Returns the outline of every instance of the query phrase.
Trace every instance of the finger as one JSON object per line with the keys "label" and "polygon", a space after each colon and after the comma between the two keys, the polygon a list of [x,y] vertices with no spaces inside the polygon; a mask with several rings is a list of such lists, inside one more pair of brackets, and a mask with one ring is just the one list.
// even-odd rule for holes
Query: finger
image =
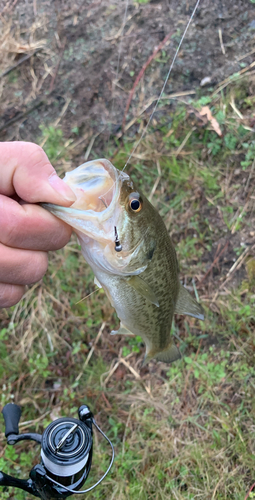
{"label": "finger", "polygon": [[2,283],[0,283],[0,308],[10,307],[18,303],[24,294],[25,292],[26,287],[21,285],[14,285]]}
{"label": "finger", "polygon": [[48,263],[47,254],[46,252],[16,249],[0,244],[0,283],[23,285],[34,283],[40,280],[46,272]]}
{"label": "finger", "polygon": [[17,193],[20,198],[30,203],[47,202],[68,206],[75,201],[76,197],[68,185],[59,178],[54,170],[42,148],[35,144],[23,142],[8,142],[4,143],[0,143],[0,193],[7,196],[11,196]]}
{"label": "finger", "polygon": [[39,206],[31,204],[25,204],[21,205],[10,198],[0,195],[0,241],[6,246],[23,249],[48,251],[52,250],[56,250],[66,245],[70,238],[72,231],[71,227],[61,221]]}

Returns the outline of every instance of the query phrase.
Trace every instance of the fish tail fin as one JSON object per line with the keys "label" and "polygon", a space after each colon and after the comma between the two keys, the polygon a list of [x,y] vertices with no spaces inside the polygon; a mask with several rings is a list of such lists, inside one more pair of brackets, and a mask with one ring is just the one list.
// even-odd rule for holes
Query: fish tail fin
{"label": "fish tail fin", "polygon": [[203,309],[199,303],[191,296],[187,289],[180,285],[180,288],[174,312],[178,314],[183,314],[191,316],[197,318],[201,320],[204,320],[204,313]]}
{"label": "fish tail fin", "polygon": [[143,366],[146,364],[153,358],[157,359],[159,361],[167,363],[171,363],[181,358],[181,355],[179,350],[176,345],[171,342],[170,342],[168,346],[166,348],[159,352],[154,353],[156,352],[151,351],[146,355],[144,360],[143,362]]}

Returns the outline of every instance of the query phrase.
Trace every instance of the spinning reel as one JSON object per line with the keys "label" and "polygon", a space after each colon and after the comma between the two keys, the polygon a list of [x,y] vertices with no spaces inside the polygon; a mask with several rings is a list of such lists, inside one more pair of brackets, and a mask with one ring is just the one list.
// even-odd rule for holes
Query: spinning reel
{"label": "spinning reel", "polygon": [[[99,427],[95,421],[92,413],[86,405],[82,405],[78,410],[78,414],[79,420],[74,418],[68,417],[60,418],[50,423],[44,431],[42,435],[35,433],[29,433],[19,434],[19,430],[18,426],[21,414],[21,408],[15,404],[9,403],[2,410],[5,422],[5,434],[8,444],[13,445],[22,440],[33,440],[41,445],[41,462],[33,467],[29,474],[30,478],[26,480],[19,479],[6,474],[0,470],[0,486],[7,486],[16,487],[28,492],[32,495],[40,498],[44,500],[57,499],[63,499],[73,494],[80,494],[88,492],[95,488],[106,476],[111,469],[114,459],[114,449],[112,443]],[[93,447],[93,434],[92,423],[96,428],[110,444],[112,451],[112,456],[109,467],[103,476],[92,486],[85,490],[79,491],[89,475],[92,461]]]}

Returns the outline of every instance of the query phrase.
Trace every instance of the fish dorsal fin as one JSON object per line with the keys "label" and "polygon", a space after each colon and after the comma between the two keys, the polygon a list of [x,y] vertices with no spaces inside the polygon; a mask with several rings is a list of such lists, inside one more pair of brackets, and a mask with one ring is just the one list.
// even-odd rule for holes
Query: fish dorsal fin
{"label": "fish dorsal fin", "polygon": [[204,320],[204,313],[202,308],[200,305],[190,294],[181,284],[178,297],[174,312],[178,314],[183,314],[191,316],[200,319],[200,320]]}
{"label": "fish dorsal fin", "polygon": [[155,294],[148,284],[141,278],[140,277],[136,275],[127,280],[127,283],[133,288],[141,295],[149,301],[158,307],[159,307],[159,303],[157,298]]}
{"label": "fish dorsal fin", "polygon": [[156,353],[152,351],[154,350],[149,351],[144,360],[143,365],[147,364],[150,360],[150,359],[154,358],[158,360],[159,361],[167,363],[171,363],[181,358],[181,355],[179,350],[175,344],[171,342],[170,343],[165,349],[164,349],[160,352]]}

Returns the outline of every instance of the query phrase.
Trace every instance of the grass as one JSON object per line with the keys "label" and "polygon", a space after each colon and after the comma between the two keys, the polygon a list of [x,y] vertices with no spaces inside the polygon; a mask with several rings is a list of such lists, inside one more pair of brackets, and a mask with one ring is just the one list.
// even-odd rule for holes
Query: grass
{"label": "grass", "polygon": [[[169,114],[153,120],[153,128],[134,155],[129,171],[149,196],[158,175],[158,183],[152,199],[165,221],[176,247],[181,270],[181,278],[189,288],[199,295],[207,314],[204,322],[181,316],[175,318],[173,333],[183,355],[182,360],[169,366],[154,362],[141,369],[144,347],[140,338],[112,338],[108,332],[119,324],[116,315],[102,291],[95,291],[92,273],[84,261],[74,237],[64,249],[51,255],[48,271],[42,282],[31,287],[17,306],[0,312],[2,405],[12,400],[23,406],[22,421],[30,421],[21,430],[41,432],[54,416],[75,415],[79,405],[85,402],[91,407],[99,424],[112,440],[116,450],[115,465],[110,475],[88,498],[159,500],[174,499],[243,500],[254,481],[255,457],[255,288],[254,133],[252,127],[252,80],[232,81],[222,94],[213,94],[213,89],[197,100],[178,104]],[[24,477],[39,458],[37,446],[23,443],[14,448],[7,446],[3,434],[0,449],[0,469]],[[63,147],[65,140],[62,128],[42,127],[44,148],[61,173],[72,158],[73,150]],[[102,439],[96,436],[92,471],[86,487],[96,481],[109,464],[109,450]],[[122,143],[109,144],[109,151],[114,153],[113,163],[120,168],[134,145],[127,135]],[[202,126],[196,114],[202,105],[208,105],[223,131],[220,138],[209,126]],[[1,498],[29,499],[27,494],[15,491],[1,493]],[[97,343],[93,343],[103,321],[106,325]],[[85,362],[93,345],[95,350],[87,366]],[[99,156],[99,146],[95,145],[94,155]],[[233,108],[233,98],[239,117]]]}

